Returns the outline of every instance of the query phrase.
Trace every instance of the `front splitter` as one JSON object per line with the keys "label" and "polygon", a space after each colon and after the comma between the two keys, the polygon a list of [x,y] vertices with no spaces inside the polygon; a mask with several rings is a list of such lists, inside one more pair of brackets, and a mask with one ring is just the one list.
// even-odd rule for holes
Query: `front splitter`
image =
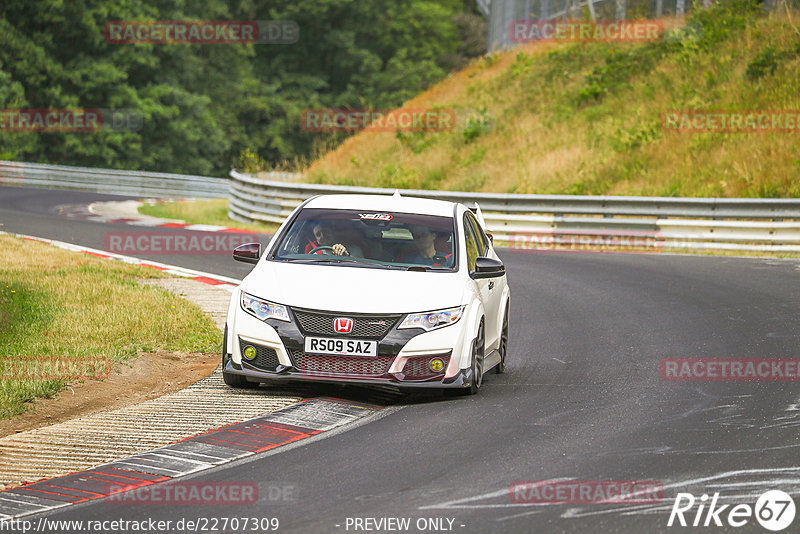
{"label": "front splitter", "polygon": [[275,372],[260,371],[249,368],[245,370],[233,362],[231,358],[226,358],[224,372],[243,376],[252,382],[268,383],[273,382],[302,382],[350,384],[365,386],[373,385],[380,386],[391,386],[403,389],[462,389],[470,386],[472,374],[471,369],[461,370],[454,377],[442,379],[416,380],[403,380],[391,375],[379,377],[350,376],[319,374],[312,374],[301,371],[293,367],[285,366]]}

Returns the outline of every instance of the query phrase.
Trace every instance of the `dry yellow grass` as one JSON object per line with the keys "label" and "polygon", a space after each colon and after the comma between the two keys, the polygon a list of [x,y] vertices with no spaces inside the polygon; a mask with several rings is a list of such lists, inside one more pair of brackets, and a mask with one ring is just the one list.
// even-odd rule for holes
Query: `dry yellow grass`
{"label": "dry yellow grass", "polygon": [[[800,110],[800,19],[784,12],[765,16],[757,11],[745,26],[705,47],[699,40],[685,37],[654,60],[651,68],[639,68],[636,57],[646,64],[650,45],[577,43],[531,45],[482,58],[406,103],[405,108],[453,107],[458,115],[457,128],[449,132],[406,134],[362,132],[311,164],[304,172],[315,182],[408,188],[429,188],[501,192],[745,197],[800,196],[800,131],[764,133],[692,133],[672,131],[662,128],[662,112],[673,110]],[[770,48],[779,55],[761,77],[748,78],[748,67],[768,57]],[[592,75],[606,92],[598,100],[584,95],[592,88]],[[613,61],[632,71],[615,79]],[[671,18],[666,26],[679,27],[684,21]],[[720,29],[711,25],[702,29],[708,33]],[[486,119],[476,128],[476,118]]]}

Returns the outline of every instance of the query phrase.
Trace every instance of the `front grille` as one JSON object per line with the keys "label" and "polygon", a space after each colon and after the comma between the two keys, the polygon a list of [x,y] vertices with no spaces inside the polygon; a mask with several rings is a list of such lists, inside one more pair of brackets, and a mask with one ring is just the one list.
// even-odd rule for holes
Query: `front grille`
{"label": "front grille", "polygon": [[[342,336],[371,339],[382,339],[386,334],[398,321],[403,315],[350,315],[342,313],[321,312],[293,309],[295,315],[304,334],[310,334],[334,336]],[[334,331],[333,322],[338,317],[347,317],[353,319],[353,328],[349,334],[340,334]]]}
{"label": "front grille", "polygon": [[[441,355],[414,357],[408,359],[405,364],[402,371],[406,379],[423,379],[443,375],[450,359],[449,355]],[[429,367],[429,362],[435,358],[439,358],[444,362],[444,366],[442,370],[437,372],[431,371]]]}
{"label": "front grille", "polygon": [[322,375],[351,376],[368,376],[377,377],[385,375],[394,359],[394,356],[380,356],[376,358],[351,357],[345,356],[309,354],[301,350],[293,350],[291,356],[294,366],[303,373]]}
{"label": "front grille", "polygon": [[[242,361],[259,369],[270,371],[275,371],[279,363],[277,353],[275,349],[248,342],[239,338],[240,352],[242,359]],[[245,348],[248,346],[253,346],[256,350],[256,357],[251,360],[246,358],[244,354]]]}

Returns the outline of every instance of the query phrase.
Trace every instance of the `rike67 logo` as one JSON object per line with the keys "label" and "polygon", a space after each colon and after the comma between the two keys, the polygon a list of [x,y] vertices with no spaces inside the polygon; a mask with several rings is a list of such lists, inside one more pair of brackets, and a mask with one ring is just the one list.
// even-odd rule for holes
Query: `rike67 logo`
{"label": "rike67 logo", "polygon": [[[690,493],[678,493],[674,502],[667,525],[671,528],[675,523],[683,527],[689,525],[697,527],[721,526],[740,527],[747,525],[754,517],[763,528],[776,532],[783,530],[792,524],[796,511],[795,504],[791,496],[781,490],[769,490],[759,497],[754,506],[742,503],[733,505],[729,504],[718,505],[719,493],[714,493],[709,503],[709,496],[705,493],[698,499]],[[692,511],[697,503],[697,511]]]}

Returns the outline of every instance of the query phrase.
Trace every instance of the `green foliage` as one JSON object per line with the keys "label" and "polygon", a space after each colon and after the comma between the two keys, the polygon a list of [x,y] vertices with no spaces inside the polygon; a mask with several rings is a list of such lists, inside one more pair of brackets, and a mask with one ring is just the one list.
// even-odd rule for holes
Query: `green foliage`
{"label": "green foliage", "polygon": [[754,196],[758,198],[779,198],[783,195],[777,184],[771,183],[759,183],[754,192]]}
{"label": "green foliage", "polygon": [[702,30],[699,25],[694,20],[689,20],[685,26],[666,32],[664,38],[664,43],[668,50],[684,64],[690,64],[701,49],[702,37]]}
{"label": "green foliage", "polygon": [[664,40],[633,48],[607,45],[604,64],[596,66],[585,77],[584,86],[579,89],[574,99],[577,107],[596,104],[608,94],[625,88],[633,78],[650,73],[665,54],[677,54],[684,62],[691,62],[699,50],[712,50],[716,44],[730,38],[732,34],[743,29],[754,20],[753,15],[758,12],[759,6],[755,0],[732,0],[718,3],[709,9],[696,9],[688,20],[686,26],[666,34]]}
{"label": "green foliage", "polygon": [[665,187],[659,195],[659,196],[670,197],[677,197],[681,196],[682,183],[679,181],[673,181]]}
{"label": "green foliage", "polygon": [[500,57],[500,53],[494,52],[496,53],[491,53],[484,55],[482,59],[485,67],[490,67],[494,65],[498,61]]}
{"label": "green foliage", "polygon": [[762,4],[756,0],[726,0],[715,3],[711,9],[696,9],[689,20],[691,26],[699,28],[700,32],[700,45],[706,49],[712,49],[715,44],[729,39],[734,33],[743,29],[753,22],[753,15],[759,12]]}
{"label": "green foliage", "polygon": [[401,130],[397,130],[395,136],[406,148],[410,149],[413,153],[417,154],[421,153],[433,145],[436,139],[435,134],[422,131],[414,131],[406,133]]}
{"label": "green foliage", "polygon": [[466,158],[461,165],[465,167],[472,165],[480,163],[484,158],[488,152],[488,148],[484,146],[477,146]]}
{"label": "green foliage", "polygon": [[664,49],[659,42],[631,49],[624,48],[620,49],[611,48],[605,57],[604,64],[596,66],[585,78],[585,86],[578,91],[576,102],[578,106],[594,103],[602,99],[607,93],[619,89],[627,84],[633,77],[650,72],[664,53]]}
{"label": "green foliage", "polygon": [[[224,177],[231,165],[241,164],[243,151],[250,150],[245,162],[252,170],[267,162],[304,160],[316,155],[315,151],[341,141],[345,135],[307,132],[301,128],[301,113],[308,108],[388,108],[397,107],[485,50],[485,22],[468,0],[400,0],[379,3],[350,0],[263,0],[256,2],[237,0],[158,1],[138,0],[115,1],[7,0],[0,9],[0,109],[81,107],[137,110],[144,120],[139,131],[105,129],[88,133],[3,133],[0,137],[0,158],[79,165],[219,175]],[[294,20],[300,28],[300,39],[292,45],[262,45],[110,44],[103,39],[104,24],[116,20]]]}
{"label": "green foliage", "polygon": [[52,322],[54,316],[57,311],[44,292],[19,284],[13,283],[4,278],[0,280],[0,357],[14,354],[21,349],[26,332],[31,332],[43,330]]}
{"label": "green foliage", "polygon": [[793,49],[778,51],[774,46],[769,45],[759,52],[755,58],[748,64],[745,75],[748,80],[753,82],[762,78],[768,74],[773,75],[780,64],[795,57],[800,54],[800,41]]}
{"label": "green foliage", "polygon": [[237,163],[233,166],[238,170],[247,173],[255,173],[266,168],[267,164],[266,161],[255,152],[249,148],[247,148],[240,153]]}
{"label": "green foliage", "polygon": [[490,119],[488,115],[486,106],[483,106],[477,113],[470,116],[467,120],[463,130],[463,138],[465,143],[470,143],[478,137],[486,132],[490,129]]}
{"label": "green foliage", "polygon": [[515,78],[525,73],[529,72],[535,61],[533,57],[522,52],[518,52],[513,63],[511,65],[509,69],[509,73],[512,78]]}
{"label": "green foliage", "polygon": [[659,122],[654,121],[649,123],[638,124],[631,128],[620,128],[614,135],[609,138],[609,142],[613,149],[619,152],[625,152],[636,149],[647,143],[660,137],[661,130]]}
{"label": "green foliage", "polygon": [[771,76],[774,73],[778,65],[778,56],[774,47],[770,45],[764,48],[748,66],[745,74],[747,79],[751,81],[757,80],[763,77],[768,71]]}

